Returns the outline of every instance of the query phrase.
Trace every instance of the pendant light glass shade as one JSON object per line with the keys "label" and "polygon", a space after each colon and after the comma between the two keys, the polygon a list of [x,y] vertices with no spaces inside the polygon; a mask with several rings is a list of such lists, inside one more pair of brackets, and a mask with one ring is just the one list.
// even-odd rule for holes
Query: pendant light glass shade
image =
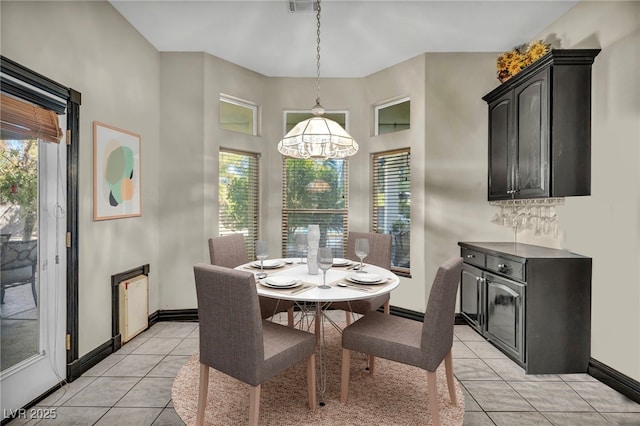
{"label": "pendant light glass shade", "polygon": [[338,123],[323,116],[325,110],[320,104],[320,17],[321,11],[320,0],[317,1],[317,93],[316,104],[312,110],[314,117],[299,122],[290,130],[278,144],[278,151],[283,155],[295,158],[320,158],[324,159],[337,158],[344,158],[355,154],[358,150],[358,144]]}
{"label": "pendant light glass shade", "polygon": [[278,145],[278,151],[284,155],[296,158],[342,158],[350,156],[354,154],[358,151],[358,144],[339,124],[334,121],[322,116],[316,116],[297,123],[292,130],[288,132]]}

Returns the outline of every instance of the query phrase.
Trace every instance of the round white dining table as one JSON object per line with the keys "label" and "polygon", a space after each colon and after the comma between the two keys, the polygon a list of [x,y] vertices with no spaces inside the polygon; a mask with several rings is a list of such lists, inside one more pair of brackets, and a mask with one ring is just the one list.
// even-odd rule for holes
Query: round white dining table
{"label": "round white dining table", "polygon": [[[307,264],[298,264],[292,259],[276,259],[269,262],[280,262],[282,266],[277,268],[265,268],[266,278],[257,281],[257,291],[259,295],[279,299],[303,302],[325,302],[352,301],[366,299],[392,292],[399,284],[399,277],[389,270],[373,265],[365,264],[364,271],[368,274],[375,274],[384,278],[383,282],[376,284],[360,284],[349,281],[348,277],[353,274],[361,275],[351,268],[359,264],[355,262],[346,266],[334,266],[326,272],[326,283],[331,286],[327,290],[319,287],[323,282],[323,275],[320,269],[316,275],[309,274]],[[289,289],[271,288],[262,282],[270,277],[290,277],[302,283],[298,287]],[[256,262],[250,262],[235,268],[250,271],[257,275],[261,272],[259,267],[255,267]],[[337,284],[347,285],[345,287]]]}
{"label": "round white dining table", "polygon": [[[365,263],[364,272],[358,272],[353,268],[359,266],[359,262],[350,262],[345,265],[335,265],[326,272],[326,283],[331,287],[327,288],[321,288],[323,281],[323,274],[320,269],[316,275],[309,274],[308,264],[299,264],[293,259],[270,259],[268,265],[277,267],[264,268],[262,272],[259,267],[259,262],[252,262],[236,267],[236,269],[251,271],[256,275],[257,291],[258,295],[278,299],[295,301],[301,313],[296,325],[302,328],[311,328],[310,323],[307,319],[311,316],[315,325],[315,331],[319,357],[318,363],[320,370],[318,385],[320,393],[320,406],[324,405],[323,399],[326,388],[326,376],[327,370],[324,357],[324,319],[328,320],[336,329],[341,330],[339,326],[326,313],[333,302],[350,302],[369,298],[389,293],[399,286],[399,277],[389,270]],[[273,288],[266,285],[265,281],[271,277],[290,278],[298,282],[295,288]],[[371,276],[375,274],[380,277],[380,282],[375,284],[360,284],[349,279],[352,275],[356,277],[366,275]],[[266,278],[258,279],[259,274],[263,272],[267,274]]]}

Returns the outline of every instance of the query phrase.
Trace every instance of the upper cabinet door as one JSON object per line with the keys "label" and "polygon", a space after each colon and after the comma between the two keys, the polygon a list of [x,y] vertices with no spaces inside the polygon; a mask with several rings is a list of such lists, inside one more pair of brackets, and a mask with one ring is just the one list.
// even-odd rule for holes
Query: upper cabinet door
{"label": "upper cabinet door", "polygon": [[516,198],[525,198],[544,197],[549,195],[549,121],[548,117],[549,105],[548,99],[549,69],[546,69],[528,82],[515,89],[515,103],[516,111],[515,115],[516,137],[515,142],[516,150],[514,172],[516,181],[513,187]]}
{"label": "upper cabinet door", "polygon": [[511,123],[512,107],[512,95],[510,91],[502,97],[498,99],[489,106],[489,171],[488,198],[492,200],[512,198],[509,191],[512,187],[513,174],[511,166],[512,161],[512,147],[513,131]]}
{"label": "upper cabinet door", "polygon": [[489,141],[488,200],[575,196],[590,195],[591,151],[591,66],[599,49],[561,49],[553,50],[483,97],[489,108]]}

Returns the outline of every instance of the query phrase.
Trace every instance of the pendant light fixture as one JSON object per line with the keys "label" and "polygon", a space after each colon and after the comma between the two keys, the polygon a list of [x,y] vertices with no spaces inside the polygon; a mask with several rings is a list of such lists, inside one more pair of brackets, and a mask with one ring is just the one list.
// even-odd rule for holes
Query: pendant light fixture
{"label": "pendant light fixture", "polygon": [[320,0],[318,0],[316,17],[317,21],[317,82],[316,86],[317,92],[316,104],[311,111],[314,117],[302,121],[296,124],[284,137],[278,144],[278,151],[283,155],[295,158],[319,158],[323,159],[336,158],[344,158],[355,154],[358,150],[358,143],[336,122],[324,117],[325,110],[320,103],[320,21],[321,11]]}

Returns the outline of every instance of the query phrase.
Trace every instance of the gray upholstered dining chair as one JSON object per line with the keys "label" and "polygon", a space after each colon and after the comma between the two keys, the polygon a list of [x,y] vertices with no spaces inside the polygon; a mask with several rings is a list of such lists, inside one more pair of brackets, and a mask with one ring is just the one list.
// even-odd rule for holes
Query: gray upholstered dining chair
{"label": "gray upholstered dining chair", "polygon": [[456,296],[462,268],[462,257],[452,257],[439,267],[431,289],[426,311],[424,315],[423,323],[400,317],[383,314],[379,312],[370,312],[343,330],[342,339],[343,352],[342,359],[341,402],[346,403],[348,396],[351,351],[361,352],[421,368],[427,371],[427,380],[430,410],[433,424],[440,425],[436,379],[436,370],[444,359],[449,394],[452,404],[457,404],[453,376],[451,351],[453,338]]}
{"label": "gray upholstered dining chair", "polygon": [[[242,234],[236,233],[208,239],[211,264],[230,268],[234,268],[245,263],[249,262],[244,237]],[[294,310],[295,302],[284,300],[271,298],[263,296],[259,296],[260,307],[262,314],[262,318],[269,318],[280,312],[287,312],[288,318],[288,325],[293,328],[294,322]]]}
{"label": "gray upholstered dining chair", "polygon": [[202,425],[204,421],[208,390],[209,372],[210,367],[250,385],[249,416],[249,424],[257,425],[259,413],[261,384],[301,361],[307,361],[307,390],[310,410],[315,410],[316,403],[315,354],[316,341],[313,334],[262,319],[261,317],[254,277],[252,273],[214,265],[196,264],[194,269],[199,321],[199,343],[200,371],[198,403],[196,425]]}
{"label": "gray upholstered dining chair", "polygon": [[0,303],[4,303],[5,291],[6,289],[26,284],[30,284],[35,305],[37,305],[36,276],[37,266],[37,240],[23,241],[15,240],[1,242],[0,267]]}
{"label": "gray upholstered dining chair", "polygon": [[[345,256],[348,260],[359,261],[359,258],[355,254],[355,241],[359,238],[365,238],[369,239],[369,254],[365,259],[366,263],[381,267],[387,269],[391,268],[391,246],[392,240],[390,234],[367,233],[357,232],[349,232],[347,242],[347,248]],[[383,295],[361,300],[346,302],[336,302],[332,303],[331,308],[344,310],[346,313],[346,322],[348,326],[351,322],[352,317],[351,313],[366,314],[367,312],[374,311],[383,306],[384,312],[388,314],[390,310],[390,295],[388,293]]]}

